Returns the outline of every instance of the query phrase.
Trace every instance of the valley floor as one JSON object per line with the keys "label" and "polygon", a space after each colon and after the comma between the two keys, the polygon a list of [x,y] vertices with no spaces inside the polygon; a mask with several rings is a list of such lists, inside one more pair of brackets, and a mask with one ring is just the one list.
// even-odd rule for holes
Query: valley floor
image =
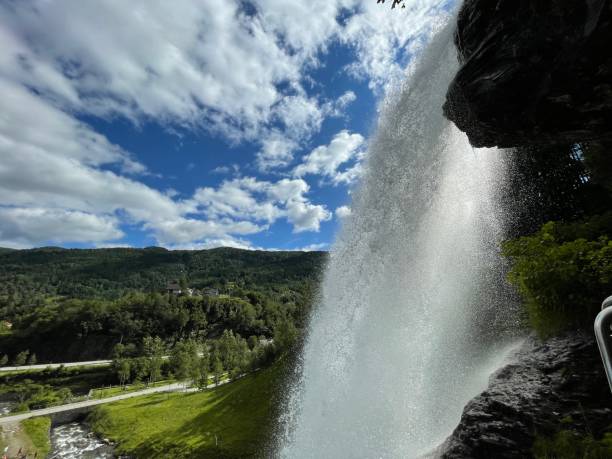
{"label": "valley floor", "polygon": [[282,364],[278,363],[272,367],[253,373],[234,382],[201,392],[186,394],[157,394],[125,400],[98,408],[89,417],[94,432],[117,444],[116,452],[139,458],[168,457],[175,459],[196,457],[200,458],[247,457],[260,456],[269,436],[272,423],[277,386],[282,377]]}

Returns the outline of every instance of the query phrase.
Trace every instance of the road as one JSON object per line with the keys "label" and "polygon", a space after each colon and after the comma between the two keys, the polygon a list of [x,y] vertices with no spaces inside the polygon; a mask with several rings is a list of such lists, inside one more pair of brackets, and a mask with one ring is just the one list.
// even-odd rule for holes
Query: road
{"label": "road", "polygon": [[88,361],[74,362],[60,363],[38,364],[34,365],[10,366],[0,367],[0,372],[18,371],[37,370],[43,370],[47,368],[51,368],[53,369],[58,368],[62,366],[64,367],[95,366],[109,366],[112,362],[112,360],[98,360],[94,361]]}
{"label": "road", "polygon": [[197,388],[184,389],[185,383],[173,383],[166,385],[132,392],[102,399],[83,401],[26,412],[10,416],[0,417],[0,425],[17,422],[30,418],[39,416],[43,416],[65,411],[99,405],[135,397],[162,392],[176,391],[193,392],[197,391]]}

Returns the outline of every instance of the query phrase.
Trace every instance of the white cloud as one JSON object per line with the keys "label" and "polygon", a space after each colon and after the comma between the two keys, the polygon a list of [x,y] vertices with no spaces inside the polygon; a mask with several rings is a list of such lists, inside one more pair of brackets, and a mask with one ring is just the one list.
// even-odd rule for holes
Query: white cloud
{"label": "white cloud", "polygon": [[340,219],[345,218],[351,215],[352,211],[350,207],[346,206],[341,206],[337,208],[336,207],[335,213],[336,217]]}
{"label": "white cloud", "polygon": [[297,142],[285,136],[278,130],[272,130],[263,140],[261,149],[257,155],[257,165],[260,170],[265,171],[275,168],[287,166],[293,159],[293,153],[298,147]]}
{"label": "white cloud", "polygon": [[[120,115],[139,123],[141,119],[152,119],[164,124],[204,127],[235,141],[249,140],[262,142],[261,163],[264,167],[285,166],[298,143],[318,131],[324,118],[335,114],[354,99],[354,94],[347,92],[334,103],[306,93],[303,87],[310,69],[319,67],[320,54],[335,40],[355,49],[357,60],[349,67],[354,75],[369,79],[372,88],[379,88],[402,75],[404,64],[396,59],[404,53],[414,51],[432,29],[436,18],[452,0],[413,0],[404,11],[391,11],[369,0],[254,0],[255,14],[250,14],[239,1],[201,2],[187,0],[163,1],[134,0],[129,3],[103,0],[94,3],[77,0],[38,1],[25,0],[0,4],[0,40],[3,44],[0,72],[5,79],[34,88],[63,109],[106,117]],[[280,123],[286,143],[281,147],[273,123]]]}
{"label": "white cloud", "polygon": [[303,176],[314,173],[337,183],[352,183],[360,173],[360,145],[364,141],[359,134],[340,133],[329,145],[313,150],[295,170],[295,178],[270,182],[247,178],[223,182],[218,188],[202,187],[192,198],[181,200],[172,190],[162,192],[140,181],[140,176],[151,174],[144,164],[81,121],[76,116],[124,117],[138,124],[153,120],[169,128],[206,129],[234,142],[251,141],[257,145],[256,163],[262,170],[289,167],[295,155],[321,127],[327,116],[340,116],[356,95],[349,91],[333,101],[303,88],[311,70],[320,66],[320,56],[335,40],[354,48],[358,60],[349,68],[354,75],[368,80],[372,89],[382,88],[403,72],[404,63],[397,62],[398,54],[415,51],[447,1],[415,0],[402,12],[392,12],[368,0],[253,0],[256,11],[253,15],[238,1],[204,2],[135,0],[128,3],[106,0],[93,3],[75,0],[0,2],[0,101],[0,208],[6,217],[0,224],[0,245],[29,246],[48,240],[103,243],[121,237],[121,225],[138,225],[166,246],[225,242],[243,245],[242,236],[265,230],[275,221],[286,218],[294,232],[315,231],[332,215],[324,205],[311,203]]}
{"label": "white cloud", "polygon": [[124,248],[132,248],[134,247],[130,244],[124,243],[117,243],[110,242],[106,243],[94,243],[94,247],[103,249]]}
{"label": "white cloud", "polygon": [[[179,200],[177,192],[171,189],[162,192],[105,168],[116,166],[120,169],[130,160],[129,154],[90,129],[19,86],[0,78],[0,99],[4,102],[0,125],[0,204],[4,217],[1,229],[0,243],[7,246],[31,246],[50,240],[61,242],[104,242],[122,237],[121,222],[140,225],[157,239],[158,243],[168,245],[201,242],[210,239],[227,240],[234,235],[247,235],[265,230],[270,223],[281,217],[287,218],[297,231],[318,230],[319,222],[326,219],[328,214],[324,207],[311,204],[305,196],[309,187],[301,180],[292,181],[300,185],[292,196],[276,196],[285,186],[285,182],[274,183],[245,179],[234,182],[225,182],[218,189],[205,189],[196,193],[202,201],[208,192],[211,197],[204,219],[190,216],[201,205],[195,199]],[[253,191],[277,197],[256,200],[252,196]]]}
{"label": "white cloud", "polygon": [[217,189],[208,187],[198,189],[194,195],[194,200],[197,204],[199,210],[210,219],[224,219],[239,220],[244,219],[257,222],[263,225],[270,225],[280,218],[286,218],[288,222],[292,224],[294,232],[313,231],[319,231],[320,223],[330,219],[331,215],[325,206],[311,203],[306,196],[309,191],[309,185],[302,179],[282,179],[277,182],[259,181],[252,176],[223,182]]}
{"label": "white cloud", "polygon": [[303,162],[294,169],[293,174],[297,177],[302,177],[306,175],[320,175],[329,178],[335,183],[351,183],[359,174],[360,169],[356,169],[359,165],[353,167],[344,171],[340,171],[339,168],[352,159],[361,159],[362,155],[362,148],[364,144],[364,137],[357,133],[350,133],[346,129],[336,134],[329,145],[323,145],[316,148],[310,153],[303,157]]}
{"label": "white cloud", "polygon": [[49,242],[55,243],[72,242],[87,242],[106,241],[120,238],[124,236],[123,232],[119,229],[117,219],[111,216],[102,216],[76,211],[70,211],[62,209],[0,207],[0,246],[11,247],[28,247],[34,245],[39,245]]}
{"label": "white cloud", "polygon": [[243,239],[230,237],[226,237],[224,238],[216,238],[208,239],[204,242],[183,244],[178,244],[167,246],[168,249],[173,250],[203,250],[221,247],[229,247],[248,250],[265,250],[261,248],[254,246],[248,241]]}
{"label": "white cloud", "polygon": [[355,76],[366,79],[373,90],[381,92],[390,85],[396,84],[404,80],[407,56],[414,55],[443,21],[442,17],[447,17],[449,9],[459,2],[455,0],[417,0],[405,1],[406,8],[392,10],[379,4],[365,0],[360,0],[359,5],[359,13],[348,18],[342,34],[339,35],[340,40],[354,48],[357,56],[355,62],[348,67]]}
{"label": "white cloud", "polygon": [[231,171],[230,167],[226,166],[219,166],[217,167],[216,167],[210,171],[213,174],[227,174]]}
{"label": "white cloud", "polygon": [[329,248],[329,244],[327,243],[314,243],[306,246],[300,247],[291,250],[296,251],[310,252],[313,251],[321,251],[325,250]]}
{"label": "white cloud", "polygon": [[230,234],[245,235],[261,232],[262,228],[251,222],[246,220],[236,221],[227,219],[223,220],[204,220],[179,217],[181,218],[163,220],[146,223],[145,228],[152,230],[158,242],[164,245],[187,244],[212,238],[220,238]]}
{"label": "white cloud", "polygon": [[349,90],[344,93],[332,103],[327,104],[328,109],[327,112],[332,116],[344,118],[346,119],[346,115],[345,112],[348,106],[354,102],[357,98],[356,94],[352,91]]}

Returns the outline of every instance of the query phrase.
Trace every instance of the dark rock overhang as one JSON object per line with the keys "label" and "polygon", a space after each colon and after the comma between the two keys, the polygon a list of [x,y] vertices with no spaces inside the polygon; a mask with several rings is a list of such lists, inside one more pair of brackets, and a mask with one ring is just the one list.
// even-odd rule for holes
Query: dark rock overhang
{"label": "dark rock overhang", "polygon": [[445,115],[467,134],[472,145],[508,147],[553,143],[568,144],[579,141],[600,140],[612,140],[612,0],[465,0],[458,17],[455,41],[458,51],[461,67],[449,88],[444,109]]}

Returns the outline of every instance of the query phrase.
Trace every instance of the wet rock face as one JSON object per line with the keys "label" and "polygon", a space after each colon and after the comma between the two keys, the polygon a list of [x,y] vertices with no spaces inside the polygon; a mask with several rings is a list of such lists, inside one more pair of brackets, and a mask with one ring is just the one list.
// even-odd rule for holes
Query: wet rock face
{"label": "wet rock face", "polygon": [[612,418],[612,399],[596,345],[591,336],[575,333],[541,343],[534,338],[529,338],[516,355],[515,362],[503,368],[491,378],[489,388],[466,406],[459,425],[440,449],[441,457],[446,459],[471,458],[477,459],[531,457],[531,452],[536,434],[552,435],[562,427],[571,429],[583,434],[592,434],[598,439],[609,425]]}
{"label": "wet rock face", "polygon": [[567,143],[597,139],[612,139],[612,31],[612,0],[466,0],[459,14],[455,40],[462,66],[449,88],[444,109],[445,115],[467,133],[473,146],[492,146],[509,147],[538,144]]}

